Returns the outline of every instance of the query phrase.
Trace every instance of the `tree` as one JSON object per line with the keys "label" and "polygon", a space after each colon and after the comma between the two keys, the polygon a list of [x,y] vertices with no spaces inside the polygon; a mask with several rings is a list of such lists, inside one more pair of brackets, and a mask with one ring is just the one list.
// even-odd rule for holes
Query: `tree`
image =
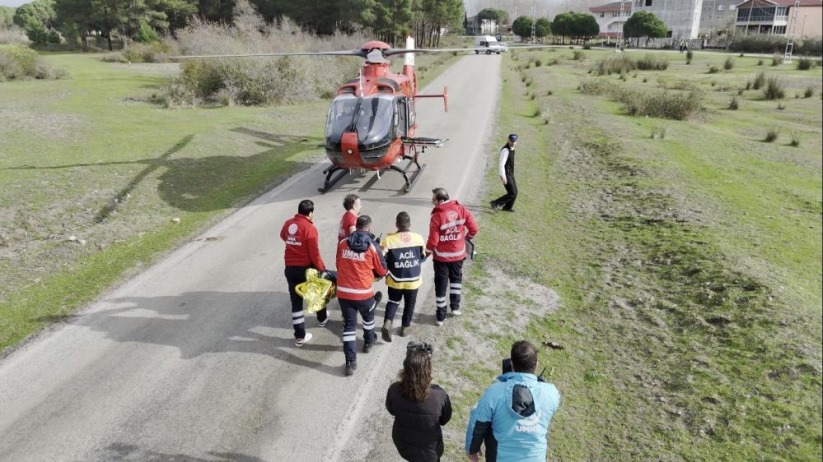
{"label": "tree", "polygon": [[55,26],[56,14],[54,9],[55,5],[54,0],[34,0],[33,2],[25,4],[17,8],[13,17],[13,23],[24,29],[31,24],[35,23],[39,23],[48,29]]}
{"label": "tree", "polygon": [[629,18],[624,25],[623,31],[626,38],[635,38],[646,37],[651,38],[666,37],[668,29],[663,22],[652,13],[647,11],[638,11]]}
{"label": "tree", "polygon": [[532,25],[534,21],[531,17],[525,16],[519,16],[512,24],[512,32],[516,35],[522,38],[526,39],[531,37]]}
{"label": "tree", "polygon": [[593,16],[587,14],[568,12],[556,16],[552,24],[552,30],[555,36],[568,37],[574,40],[579,40],[583,38],[595,36],[599,34],[599,26]]}
{"label": "tree", "polygon": [[94,9],[91,0],[60,0],[55,6],[55,10],[66,36],[69,37],[79,38],[84,52],[88,51],[88,37],[92,30],[96,29],[94,14]]}
{"label": "tree", "polygon": [[535,29],[535,34],[536,38],[545,38],[551,34],[551,22],[546,18],[540,18],[536,20]]}
{"label": "tree", "polygon": [[15,14],[16,9],[12,7],[0,6],[0,28],[6,29],[11,27],[14,23],[13,19]]}

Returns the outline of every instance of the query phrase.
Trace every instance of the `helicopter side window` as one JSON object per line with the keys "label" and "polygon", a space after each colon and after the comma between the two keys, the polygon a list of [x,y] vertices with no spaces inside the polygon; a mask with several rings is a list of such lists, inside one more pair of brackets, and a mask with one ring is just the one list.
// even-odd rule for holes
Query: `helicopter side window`
{"label": "helicopter side window", "polygon": [[407,136],[408,131],[408,127],[407,123],[408,119],[408,113],[407,98],[398,98],[397,101],[396,115],[398,120],[397,121],[397,128],[398,136],[404,137]]}

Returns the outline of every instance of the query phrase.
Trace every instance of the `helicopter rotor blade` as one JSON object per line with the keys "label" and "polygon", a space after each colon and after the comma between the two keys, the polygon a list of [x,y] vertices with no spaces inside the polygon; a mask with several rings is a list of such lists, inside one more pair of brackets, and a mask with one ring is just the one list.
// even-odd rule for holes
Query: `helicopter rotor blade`
{"label": "helicopter rotor blade", "polygon": [[169,56],[168,59],[173,60],[198,59],[229,58],[265,57],[300,56],[355,56],[363,58],[367,56],[365,50],[347,50],[343,51],[308,52],[282,52],[260,53],[238,54],[212,55],[191,55]]}
{"label": "helicopter rotor blade", "polygon": [[[448,48],[426,49],[410,49],[393,48],[383,51],[383,56],[388,57],[402,54],[413,53],[428,53],[451,52],[474,52],[474,48]],[[552,48],[552,45],[526,45],[522,46],[510,46],[508,50],[533,49]]]}

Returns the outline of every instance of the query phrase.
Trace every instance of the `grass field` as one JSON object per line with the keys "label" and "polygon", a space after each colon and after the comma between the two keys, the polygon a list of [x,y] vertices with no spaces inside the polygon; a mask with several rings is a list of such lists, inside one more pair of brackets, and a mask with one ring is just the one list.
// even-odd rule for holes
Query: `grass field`
{"label": "grass field", "polygon": [[[516,214],[482,213],[481,253],[466,282],[466,336],[449,338],[438,375],[459,410],[447,428],[448,460],[461,460],[466,411],[489,383],[514,338],[557,342],[563,350],[544,349],[540,359],[564,400],[550,433],[550,460],[820,460],[821,455],[821,298],[821,68],[803,72],[735,56],[732,70],[709,74],[712,65],[722,70],[726,56],[696,52],[691,65],[678,53],[658,54],[672,61],[667,70],[595,77],[587,72],[610,52],[584,51],[580,60],[568,49],[504,55],[504,90],[497,136],[500,146],[509,132],[520,133],[517,174],[520,193]],[[0,83],[0,340],[0,349],[6,349],[50,322],[61,319],[294,171],[324,158],[320,148],[326,102],[279,108],[162,109],[146,102],[170,78],[168,66],[108,65],[86,55],[52,55],[47,58],[72,76],[67,80]],[[631,88],[676,92],[695,87],[704,91],[703,110],[687,122],[627,116],[621,104],[600,96],[582,95],[576,88],[586,79],[601,79]],[[760,70],[784,81],[787,91],[784,101],[764,100],[761,91],[744,89]],[[501,321],[513,323],[496,330],[472,318],[508,308]],[[503,192],[494,168],[496,153],[490,153],[487,200]],[[480,338],[490,355],[468,357],[462,345]],[[510,289],[491,293],[489,279],[508,277],[515,283]],[[511,306],[525,306],[534,319],[518,317]],[[441,70],[447,60],[435,65],[417,58],[420,65]],[[769,130],[779,131],[775,142],[765,142]],[[736,95],[740,109],[727,109]],[[548,301],[549,288],[559,299]],[[810,85],[815,95],[803,97]],[[438,73],[426,71],[423,81]]]}
{"label": "grass field", "polygon": [[[513,290],[506,302],[487,302],[488,274],[506,274],[556,290],[560,297],[560,308],[531,322],[527,333],[502,330],[487,333],[502,359],[514,339],[549,340],[564,346],[562,350],[545,348],[540,359],[565,399],[551,427],[550,460],[820,460],[821,454],[821,192],[821,68],[799,72],[792,66],[757,65],[758,58],[735,57],[731,71],[708,74],[711,65],[722,69],[727,56],[696,52],[690,66],[680,53],[654,54],[671,61],[667,70],[594,77],[588,71],[613,52],[587,51],[575,61],[571,50],[558,50],[509,54],[504,63],[504,92],[497,136],[500,146],[509,132],[519,132],[517,179],[520,192],[515,214],[485,213],[477,245],[484,250],[465,284],[471,314],[503,309],[523,296]],[[604,97],[583,95],[577,89],[581,81],[595,78],[646,91],[699,88],[704,94],[703,110],[687,121],[628,116],[621,105]],[[474,383],[452,396],[458,407],[468,408],[493,379],[499,361],[481,357],[456,373]],[[760,70],[786,84],[786,100],[763,100],[762,92],[744,89]],[[491,152],[487,200],[503,193]],[[455,461],[462,451],[461,434],[448,447]],[[764,142],[768,129],[780,131],[776,142]],[[739,99],[739,110],[727,109],[733,95]],[[465,415],[458,414],[457,428],[465,425]],[[802,96],[810,85],[815,91],[811,98]],[[444,382],[457,387],[452,373]],[[792,133],[800,146],[791,146]]]}
{"label": "grass field", "polygon": [[[169,110],[149,103],[175,73],[175,64],[103,64],[95,55],[57,54],[47,56],[51,64],[70,73],[66,80],[8,82],[0,84],[0,295],[0,352],[14,345],[37,330],[70,314],[128,276],[140,270],[181,242],[310,163],[326,160],[321,147],[327,101],[289,107],[230,107]],[[440,73],[454,56],[418,57],[418,64],[426,69],[418,75],[423,84]]]}

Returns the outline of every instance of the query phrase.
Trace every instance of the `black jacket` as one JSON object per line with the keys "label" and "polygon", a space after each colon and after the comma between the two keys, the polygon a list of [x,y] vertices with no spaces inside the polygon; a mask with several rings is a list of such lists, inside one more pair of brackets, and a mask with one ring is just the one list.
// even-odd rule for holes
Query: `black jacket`
{"label": "black jacket", "polygon": [[395,417],[392,434],[393,441],[403,459],[414,462],[438,462],[443,453],[444,449],[441,427],[450,421],[452,413],[452,408],[448,394],[437,385],[431,385],[431,392],[428,399],[421,403],[410,401],[401,395],[399,382],[395,382],[388,389],[386,400],[386,407],[389,413]]}

